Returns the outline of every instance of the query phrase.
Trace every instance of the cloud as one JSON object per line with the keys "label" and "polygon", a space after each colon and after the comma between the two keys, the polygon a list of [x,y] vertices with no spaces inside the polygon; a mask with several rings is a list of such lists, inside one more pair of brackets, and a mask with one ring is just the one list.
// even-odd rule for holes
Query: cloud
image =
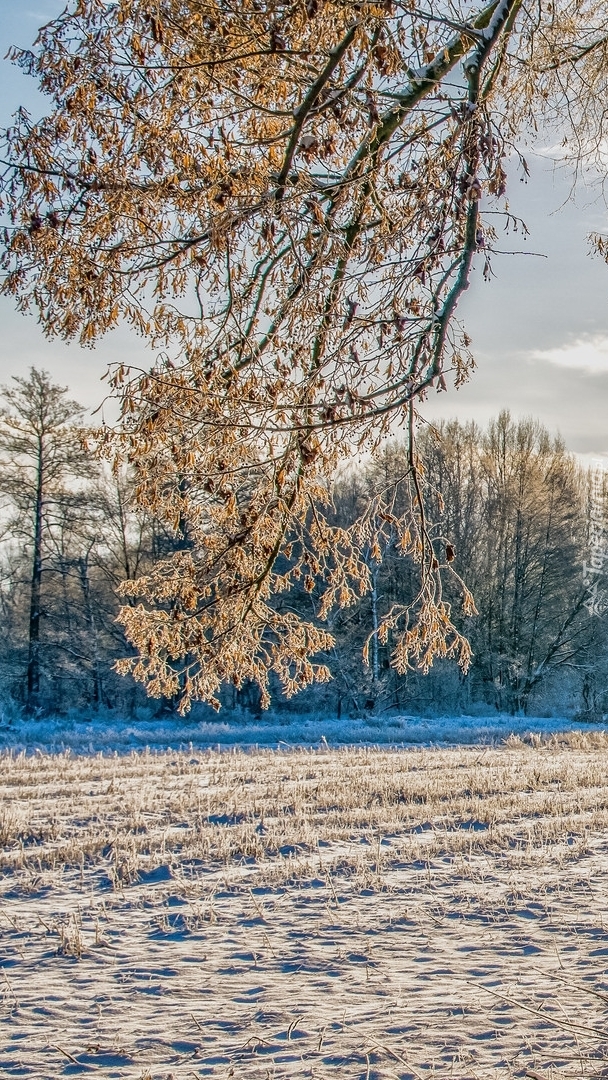
{"label": "cloud", "polygon": [[544,350],[533,350],[529,355],[532,360],[546,361],[558,366],[595,374],[600,373],[608,373],[608,336],[602,335],[585,335],[556,348]]}

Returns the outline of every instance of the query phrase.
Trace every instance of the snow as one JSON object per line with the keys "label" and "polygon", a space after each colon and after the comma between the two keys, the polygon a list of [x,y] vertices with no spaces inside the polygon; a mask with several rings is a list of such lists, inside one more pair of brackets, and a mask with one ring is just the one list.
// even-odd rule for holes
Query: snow
{"label": "snow", "polygon": [[608,739],[587,730],[584,735],[482,748],[290,750],[240,753],[6,754],[0,761],[0,1076],[46,1080],[88,1074],[104,1080],[246,1080],[396,1080],[490,1080],[523,1076],[559,1080],[602,1075],[606,1057],[608,794],[604,777]]}
{"label": "snow", "polygon": [[372,746],[415,746],[489,744],[502,741],[510,735],[547,734],[577,730],[596,731],[605,729],[602,723],[577,723],[565,717],[517,717],[496,714],[483,716],[439,716],[432,718],[403,714],[384,714],[358,718],[287,714],[271,714],[256,718],[246,713],[221,713],[216,720],[183,719],[176,715],[154,716],[151,711],[142,710],[135,718],[122,717],[113,711],[75,712],[63,716],[25,717],[16,708],[6,705],[0,712],[0,750],[7,749],[54,753],[70,749],[74,754],[125,752],[146,749],[265,748],[363,745]]}
{"label": "snow", "polygon": [[566,718],[379,715],[356,719],[323,716],[223,714],[215,720],[93,711],[29,719],[7,704],[0,712],[0,1076],[49,1080],[86,1074],[105,1080],[301,1080],[449,1080],[596,1075],[605,1058],[608,931],[605,922],[608,863],[608,788],[604,780],[608,738],[600,724],[576,724]]}

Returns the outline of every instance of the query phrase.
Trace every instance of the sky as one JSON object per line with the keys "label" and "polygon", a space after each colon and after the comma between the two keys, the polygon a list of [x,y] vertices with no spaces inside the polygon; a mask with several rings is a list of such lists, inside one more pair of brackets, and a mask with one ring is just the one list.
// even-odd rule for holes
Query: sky
{"label": "sky", "polygon": [[[524,149],[531,175],[523,183],[516,170],[512,171],[509,194],[511,212],[525,221],[530,236],[511,232],[500,241],[500,251],[525,253],[494,255],[492,280],[483,281],[481,257],[459,312],[472,339],[477,369],[468,384],[458,390],[430,396],[422,411],[430,419],[455,417],[484,424],[505,407],[516,417],[535,416],[552,431],[561,433],[570,450],[585,456],[608,456],[608,265],[591,254],[587,236],[595,231],[608,233],[608,212],[595,177],[581,183],[571,199],[572,178],[560,163],[555,164],[540,138],[537,146]],[[123,361],[149,363],[150,355],[139,338],[127,328],[115,330],[92,350],[43,337],[34,315],[22,316],[8,298],[0,298],[0,384],[6,384],[13,375],[25,375],[31,365],[46,368],[56,381],[69,386],[72,395],[90,410],[98,409],[105,397],[105,385],[100,381],[109,363]],[[33,42],[37,28],[63,8],[62,0],[37,0],[16,5],[12,0],[0,0],[0,58],[13,43],[25,47]],[[34,83],[6,60],[0,59],[0,126],[5,126],[20,103],[42,114],[44,101],[36,92]],[[113,414],[112,406],[105,406],[107,417]]]}

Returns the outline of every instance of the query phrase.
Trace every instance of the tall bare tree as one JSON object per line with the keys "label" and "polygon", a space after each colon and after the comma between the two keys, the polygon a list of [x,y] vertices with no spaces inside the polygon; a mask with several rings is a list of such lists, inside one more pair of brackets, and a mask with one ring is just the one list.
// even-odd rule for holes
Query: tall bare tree
{"label": "tall bare tree", "polygon": [[49,535],[58,522],[62,502],[72,497],[67,488],[68,481],[86,474],[86,460],[80,437],[83,408],[67,396],[67,388],[54,384],[47,372],[31,368],[28,378],[13,377],[13,385],[2,387],[3,405],[0,410],[0,491],[7,497],[11,508],[9,528],[11,536],[26,542],[30,555],[28,649],[26,681],[26,704],[30,711],[40,706],[40,649],[43,570]]}
{"label": "tall bare tree", "polygon": [[[115,384],[123,396],[123,424],[113,447],[137,463],[139,503],[176,526],[188,521],[189,550],[178,550],[136,587],[145,604],[124,607],[124,628],[140,654],[132,670],[153,692],[215,701],[222,681],[253,679],[265,690],[272,669],[289,694],[330,673],[310,659],[333,640],[316,620],[301,619],[275,599],[301,579],[320,591],[319,619],[373,587],[367,553],[398,531],[401,552],[412,557],[419,578],[410,598],[391,614],[396,669],[427,668],[437,655],[454,654],[465,667],[470,654],[441,591],[451,570],[428,529],[414,440],[417,403],[431,387],[442,389],[450,372],[458,383],[470,372],[469,339],[454,318],[475,259],[489,272],[497,213],[507,213],[505,160],[518,134],[545,118],[559,125],[578,160],[600,156],[605,137],[608,60],[608,17],[603,0],[557,0],[549,5],[519,0],[353,3],[349,0],[129,0],[76,0],[39,35],[35,49],[12,54],[52,100],[50,114],[36,123],[22,110],[5,136],[3,200],[10,221],[4,244],[5,290],[23,306],[36,305],[46,332],[91,343],[122,318],[165,352],[150,372],[116,371]],[[397,421],[410,430],[404,516],[397,518],[392,497],[379,497],[348,530],[332,524],[327,509],[336,466],[354,448],[372,450]],[[464,610],[472,610],[468,590],[458,586]]]}

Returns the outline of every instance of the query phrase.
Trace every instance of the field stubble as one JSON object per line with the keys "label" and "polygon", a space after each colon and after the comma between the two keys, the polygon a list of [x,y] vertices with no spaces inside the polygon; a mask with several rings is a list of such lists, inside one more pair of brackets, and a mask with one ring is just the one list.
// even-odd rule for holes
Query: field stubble
{"label": "field stubble", "polygon": [[160,753],[110,757],[6,754],[0,758],[0,1075],[45,1078],[75,1075],[158,1080],[183,1080],[187,1077],[310,1078],[533,1077],[608,1076],[608,785],[606,781],[607,735],[572,734],[487,748]]}

